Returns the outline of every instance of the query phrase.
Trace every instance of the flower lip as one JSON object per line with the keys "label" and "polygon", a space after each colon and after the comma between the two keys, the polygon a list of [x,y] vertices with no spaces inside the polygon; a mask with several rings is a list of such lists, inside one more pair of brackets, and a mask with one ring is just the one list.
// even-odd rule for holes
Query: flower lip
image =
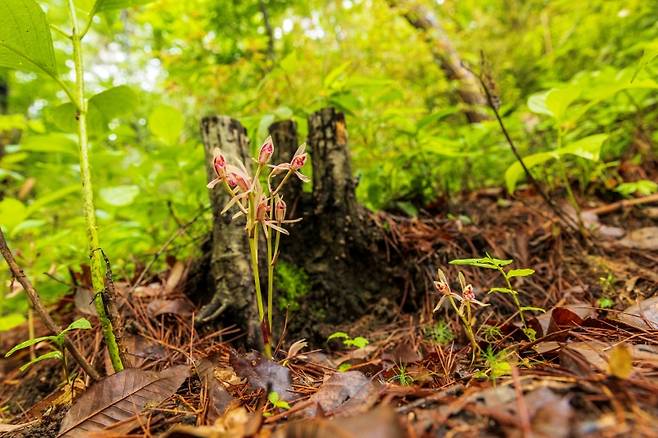
{"label": "flower lip", "polygon": [[475,294],[473,290],[473,285],[469,284],[464,287],[464,288],[462,292],[462,296],[465,300],[470,301],[475,301]]}
{"label": "flower lip", "polygon": [[307,153],[303,153],[298,155],[294,156],[290,164],[291,169],[294,171],[298,170],[304,166],[307,158]]}
{"label": "flower lip", "polygon": [[218,177],[224,177],[226,173],[226,161],[224,156],[220,153],[219,153],[214,157],[213,162],[213,167],[215,172]]}

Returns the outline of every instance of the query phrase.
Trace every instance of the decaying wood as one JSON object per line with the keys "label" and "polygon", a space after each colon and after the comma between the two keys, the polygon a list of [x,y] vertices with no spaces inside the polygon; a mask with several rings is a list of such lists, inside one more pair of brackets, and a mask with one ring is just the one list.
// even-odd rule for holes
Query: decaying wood
{"label": "decaying wood", "polygon": [[[217,319],[220,315],[229,316],[225,320],[235,323],[247,330],[248,339],[255,342],[258,337],[257,311],[253,281],[253,275],[250,267],[248,242],[244,232],[244,220],[231,221],[231,214],[220,214],[230,198],[223,190],[209,190],[213,215],[212,246],[210,252],[210,272],[212,299],[201,310],[197,318],[197,323],[204,323]],[[236,120],[223,116],[212,116],[202,119],[202,133],[206,156],[208,180],[214,179],[212,160],[214,148],[220,148],[229,160],[233,162],[240,161],[249,165],[250,159],[246,129]]]}
{"label": "decaying wood", "polygon": [[[298,179],[292,180],[283,193],[292,219],[301,217],[302,221],[289,226],[291,236],[281,236],[281,259],[307,273],[310,279],[310,292],[298,302],[300,309],[289,316],[289,332],[317,339],[327,335],[338,324],[357,319],[376,308],[379,316],[395,315],[401,293],[397,279],[405,269],[403,260],[387,260],[384,248],[384,232],[373,220],[369,211],[357,202],[355,192],[356,184],[352,175],[345,116],[331,107],[313,113],[308,120],[308,149],[311,155],[313,181],[312,192],[304,191]],[[209,322],[221,316],[221,323],[251,321],[252,331],[256,320],[253,285],[242,221],[231,223],[230,214],[219,215],[228,198],[221,190],[213,190],[211,196],[214,215],[213,237],[208,249],[211,253],[209,288],[212,294],[211,302],[203,308],[198,322]],[[207,162],[211,162],[213,147],[219,147],[231,162],[234,157],[248,163],[246,133],[238,122],[227,117],[211,117],[203,120],[202,126]],[[270,130],[275,146],[274,162],[288,162],[298,146],[296,127],[290,120],[271,125]],[[214,178],[213,169],[208,166],[208,178]],[[281,317],[286,312],[280,311],[275,314]]]}
{"label": "decaying wood", "polygon": [[455,81],[458,85],[458,93],[461,100],[469,107],[464,111],[470,123],[477,123],[491,119],[488,115],[478,108],[486,105],[486,98],[480,89],[478,81],[470,71],[463,67],[461,57],[439,22],[434,15],[428,9],[414,1],[396,0],[388,0],[389,7],[398,9],[407,21],[422,34],[431,49],[434,58],[449,79]]}

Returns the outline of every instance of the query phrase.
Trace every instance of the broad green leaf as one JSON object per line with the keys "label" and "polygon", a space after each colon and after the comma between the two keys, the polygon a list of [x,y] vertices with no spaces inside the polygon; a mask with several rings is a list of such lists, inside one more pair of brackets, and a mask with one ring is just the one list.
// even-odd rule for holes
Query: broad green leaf
{"label": "broad green leaf", "polygon": [[561,156],[564,155],[574,155],[592,161],[599,161],[601,147],[603,143],[609,136],[608,134],[596,134],[578,140],[562,148],[555,151],[557,153]]}
{"label": "broad green leaf", "polygon": [[10,330],[20,325],[25,322],[25,318],[22,314],[16,313],[11,313],[4,316],[0,316],[0,332]]}
{"label": "broad green leaf", "polygon": [[561,121],[563,118],[569,105],[577,99],[580,94],[579,90],[572,87],[565,88],[557,88],[550,90],[546,96],[545,104],[547,109],[557,121]]}
{"label": "broad green leaf", "polygon": [[363,348],[369,344],[369,341],[365,338],[360,336],[353,339],[347,339],[343,341],[344,345],[350,346],[354,346],[358,348]]}
{"label": "broad green leaf", "polygon": [[[525,172],[519,162],[516,161],[508,167],[505,173],[505,180],[507,189],[509,193],[513,193],[519,180],[525,176]],[[554,152],[542,152],[534,154],[522,158],[525,165],[528,169],[530,169],[535,166],[543,163],[551,159],[560,157]]]}
{"label": "broad green leaf", "polygon": [[106,203],[116,207],[120,207],[130,205],[138,195],[140,191],[139,187],[134,185],[125,185],[123,186],[107,187],[100,190],[100,197]]}
{"label": "broad green leaf", "polygon": [[76,193],[80,191],[80,186],[77,184],[73,184],[62,188],[48,194],[44,196],[40,197],[27,207],[26,212],[27,216],[32,214],[41,209],[47,205],[60,200],[68,196],[73,193]]}
{"label": "broad green leaf", "polygon": [[183,116],[179,110],[171,106],[165,105],[160,105],[154,109],[149,118],[148,122],[150,131],[157,137],[165,143],[171,145],[177,143],[182,130],[184,126],[184,120]]}
{"label": "broad green leaf", "polygon": [[62,360],[63,358],[61,352],[56,350],[44,354],[39,356],[27,363],[20,367],[20,371],[22,372],[32,365],[39,362],[44,360],[55,359]]}
{"label": "broad green leaf", "polygon": [[24,151],[54,153],[63,153],[77,156],[78,153],[77,142],[74,137],[68,134],[56,133],[50,133],[52,134],[40,135],[31,135],[22,140],[19,148]]}
{"label": "broad green leaf", "polygon": [[513,269],[506,273],[507,278],[519,277],[523,277],[532,275],[535,271],[532,269],[527,268],[523,269]]}
{"label": "broad green leaf", "polygon": [[347,333],[338,331],[340,332],[338,332],[332,333],[327,339],[327,341],[334,339],[340,338],[349,339],[349,335]]}
{"label": "broad green leaf", "polygon": [[90,322],[85,318],[80,318],[73,322],[65,329],[61,332],[64,333],[73,330],[91,329],[92,327]]}
{"label": "broad green leaf", "polygon": [[531,111],[538,114],[542,114],[550,116],[553,116],[553,114],[547,107],[546,101],[549,91],[545,91],[543,92],[537,93],[530,96],[527,103],[528,106]]}
{"label": "broad green leaf", "polygon": [[54,125],[60,130],[66,132],[75,132],[77,128],[75,114],[76,116],[76,110],[74,105],[69,102],[57,106],[46,111],[47,116]]}
{"label": "broad green leaf", "polygon": [[44,73],[56,78],[57,72],[53,44],[48,22],[44,13],[36,1],[32,0],[1,0],[0,5],[0,67]]}
{"label": "broad green leaf", "polygon": [[103,132],[107,129],[107,125],[114,119],[118,117],[129,113],[134,110],[137,102],[137,96],[133,90],[127,86],[117,86],[106,90],[93,96],[89,99],[88,120],[88,127],[95,132]]}
{"label": "broad green leaf", "polygon": [[8,351],[5,355],[5,357],[9,357],[15,352],[22,349],[27,348],[36,344],[43,341],[52,341],[55,336],[43,336],[45,337],[40,337],[29,339],[18,344]]}
{"label": "broad green leaf", "polygon": [[5,226],[11,233],[11,230],[22,222],[27,218],[27,209],[23,203],[17,199],[6,197],[0,203],[0,226]]}
{"label": "broad green leaf", "polygon": [[12,229],[11,234],[12,237],[19,236],[22,232],[32,230],[37,230],[42,227],[48,223],[44,220],[36,219],[27,219],[22,222]]}
{"label": "broad green leaf", "polygon": [[97,0],[93,10],[96,12],[103,12],[113,10],[128,8],[133,6],[137,6],[146,4],[151,2],[154,0]]}
{"label": "broad green leaf", "polygon": [[348,61],[338,66],[328,73],[323,82],[324,88],[331,88],[331,87],[341,74],[345,72],[350,65],[351,65],[352,61]]}

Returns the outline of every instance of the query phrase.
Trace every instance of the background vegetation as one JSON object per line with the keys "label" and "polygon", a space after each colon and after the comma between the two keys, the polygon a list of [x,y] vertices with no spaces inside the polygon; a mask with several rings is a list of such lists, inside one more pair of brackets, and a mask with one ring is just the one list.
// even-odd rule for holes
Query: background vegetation
{"label": "background vegetation", "polygon": [[[522,180],[514,175],[513,158],[495,122],[468,124],[456,95],[456,84],[446,78],[424,37],[404,19],[403,11],[382,0],[188,0],[126,1],[138,7],[99,14],[84,47],[91,95],[112,87],[113,92],[91,111],[92,161],[102,247],[112,257],[114,273],[129,279],[180,225],[206,210],[208,199],[198,125],[203,114],[222,113],[240,119],[248,128],[255,147],[266,136],[267,125],[279,119],[295,118],[304,136],[307,115],[322,106],[335,105],[347,114],[354,169],[359,179],[358,196],[368,207],[416,214],[442,195],[488,186],[505,186],[512,192]],[[653,128],[657,113],[654,57],[658,54],[658,4],[642,0],[577,2],[562,0],[416,0],[432,12],[466,63],[478,72],[483,52],[502,104],[500,110],[523,156],[533,155],[543,182],[553,189],[564,189],[566,173],[578,194],[596,191],[611,198],[656,191],[656,184],[645,180],[641,171],[624,172],[655,157],[658,136]],[[25,268],[41,292],[52,298],[68,291],[57,279],[68,279],[68,267],[88,262],[80,203],[76,137],[64,114],[66,95],[52,82],[37,73],[0,70],[0,82],[8,91],[0,106],[0,222]],[[27,305],[4,269],[0,274],[0,330],[21,322]],[[209,227],[209,216],[190,229],[168,252],[180,258],[195,252]],[[72,80],[69,46],[57,31],[52,31],[59,71]],[[64,0],[40,0],[51,24],[68,29]],[[90,8],[93,0],[75,0],[82,13]]]}

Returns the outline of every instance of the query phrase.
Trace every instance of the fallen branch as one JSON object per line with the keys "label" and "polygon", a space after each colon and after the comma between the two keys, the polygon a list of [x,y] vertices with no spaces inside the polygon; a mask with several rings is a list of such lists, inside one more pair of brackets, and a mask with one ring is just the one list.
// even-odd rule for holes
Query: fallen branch
{"label": "fallen branch", "polygon": [[[0,228],[0,252],[4,258],[12,274],[22,286],[26,293],[31,303],[33,308],[39,315],[48,329],[56,334],[61,333],[62,329],[52,318],[41,302],[38,294],[29,280],[16,262],[8,246],[4,234]],[[71,341],[69,337],[64,334],[65,344],[66,348],[74,359],[81,367],[92,379],[97,381],[101,379],[100,375],[84,357]]]}
{"label": "fallen branch", "polygon": [[650,203],[658,202],[658,193],[651,195],[647,196],[628,200],[624,200],[592,209],[585,211],[588,213],[593,213],[598,215],[602,215],[610,213],[620,209],[623,209],[632,206]]}

